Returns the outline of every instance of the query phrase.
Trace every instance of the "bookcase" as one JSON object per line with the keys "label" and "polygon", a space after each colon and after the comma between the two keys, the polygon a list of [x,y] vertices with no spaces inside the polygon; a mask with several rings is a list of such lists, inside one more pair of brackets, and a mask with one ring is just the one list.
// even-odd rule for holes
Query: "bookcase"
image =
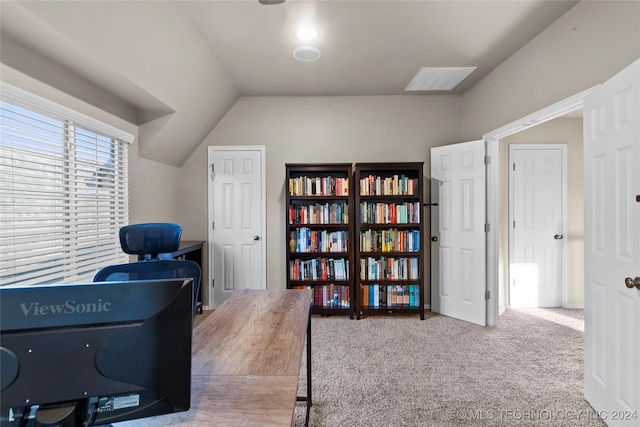
{"label": "bookcase", "polygon": [[355,187],[354,206],[355,211],[354,228],[354,280],[356,296],[356,315],[377,314],[409,313],[418,314],[424,320],[424,252],[423,245],[424,231],[422,210],[423,204],[423,162],[397,163],[359,163],[355,165],[354,183]]}
{"label": "bookcase", "polygon": [[355,314],[353,275],[353,167],[351,163],[337,163],[333,164],[286,164],[286,241],[287,289],[313,289],[313,304],[311,312],[315,314],[349,314],[352,319]]}

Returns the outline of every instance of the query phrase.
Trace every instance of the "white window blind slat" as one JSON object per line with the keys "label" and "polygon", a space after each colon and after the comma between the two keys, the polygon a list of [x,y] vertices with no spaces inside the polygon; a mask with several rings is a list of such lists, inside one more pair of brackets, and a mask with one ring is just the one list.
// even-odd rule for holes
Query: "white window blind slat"
{"label": "white window blind slat", "polygon": [[96,124],[77,115],[62,107],[58,109],[51,103],[26,96],[22,91],[1,91],[0,107],[0,285],[91,281],[95,272],[107,265],[128,262],[129,257],[121,251],[118,235],[119,229],[128,223],[128,144],[117,136],[129,136],[106,125]]}

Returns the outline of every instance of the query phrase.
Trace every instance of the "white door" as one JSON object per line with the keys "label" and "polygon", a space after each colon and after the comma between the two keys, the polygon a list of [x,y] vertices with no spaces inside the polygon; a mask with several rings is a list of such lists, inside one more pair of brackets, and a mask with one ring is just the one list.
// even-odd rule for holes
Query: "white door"
{"label": "white door", "polygon": [[432,185],[438,185],[434,200],[432,193],[432,203],[439,203],[432,208],[432,242],[431,247],[432,263],[438,267],[432,269],[432,311],[481,325],[486,325],[486,265],[485,208],[486,202],[485,163],[485,143],[482,140],[431,148],[431,171]]}
{"label": "white door", "polygon": [[210,239],[210,263],[213,280],[213,299],[210,303],[213,308],[217,308],[238,289],[266,289],[265,237],[264,239],[266,205],[265,200],[264,158],[265,151],[263,146],[210,146],[209,150],[210,178],[209,183]]}
{"label": "white door", "polygon": [[[633,280],[640,275],[640,59],[598,88],[584,100],[585,202],[585,329],[584,384],[585,398],[602,416],[609,425],[640,426],[640,290],[633,285]],[[625,285],[625,278],[629,279],[631,289]]]}
{"label": "white door", "polygon": [[510,307],[562,307],[563,261],[565,242],[565,197],[563,187],[566,165],[566,145],[519,145],[511,144],[510,149],[510,216],[511,226],[510,263]]}

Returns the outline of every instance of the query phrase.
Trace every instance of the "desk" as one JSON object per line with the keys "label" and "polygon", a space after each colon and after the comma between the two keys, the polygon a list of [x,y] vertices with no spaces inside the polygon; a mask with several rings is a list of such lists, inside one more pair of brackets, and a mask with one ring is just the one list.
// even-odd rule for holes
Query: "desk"
{"label": "desk", "polygon": [[[291,426],[296,400],[307,401],[307,424],[311,402],[311,336],[310,308],[312,290],[243,290],[235,293],[195,329],[193,339],[191,406],[189,411],[117,423],[113,427],[136,426],[148,427],[171,426],[197,427],[208,426]],[[297,397],[298,378],[306,333],[307,340],[307,397]]]}
{"label": "desk", "polygon": [[[181,239],[178,249],[170,254],[170,258],[182,258],[196,262],[202,270],[202,253],[203,245],[207,242],[203,241],[182,241]],[[138,260],[145,260],[145,255],[138,255]]]}
{"label": "desk", "polygon": [[[203,247],[206,242],[204,241],[185,241],[181,240],[177,250],[169,254],[170,258],[175,259],[184,259],[194,261],[200,268],[201,272],[203,272],[203,259],[202,255],[203,251]],[[196,309],[202,314],[203,310],[202,297],[202,292],[200,291],[197,297]],[[200,289],[202,289],[205,285],[204,277],[201,277],[201,282]],[[145,260],[145,255],[138,255],[138,260]]]}

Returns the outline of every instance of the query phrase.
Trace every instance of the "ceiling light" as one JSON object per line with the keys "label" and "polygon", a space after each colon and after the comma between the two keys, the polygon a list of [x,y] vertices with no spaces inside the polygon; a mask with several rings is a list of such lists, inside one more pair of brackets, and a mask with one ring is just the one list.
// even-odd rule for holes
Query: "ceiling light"
{"label": "ceiling light", "polygon": [[405,91],[425,91],[452,90],[463,80],[478,67],[440,67],[438,68],[421,68],[405,89]]}
{"label": "ceiling light", "polygon": [[317,39],[319,35],[319,31],[314,28],[310,27],[304,27],[295,31],[294,36],[298,39],[302,41],[309,41]]}
{"label": "ceiling light", "polygon": [[293,53],[294,58],[300,61],[305,62],[311,62],[317,60],[321,54],[320,50],[314,47],[310,46],[302,46],[295,49]]}

